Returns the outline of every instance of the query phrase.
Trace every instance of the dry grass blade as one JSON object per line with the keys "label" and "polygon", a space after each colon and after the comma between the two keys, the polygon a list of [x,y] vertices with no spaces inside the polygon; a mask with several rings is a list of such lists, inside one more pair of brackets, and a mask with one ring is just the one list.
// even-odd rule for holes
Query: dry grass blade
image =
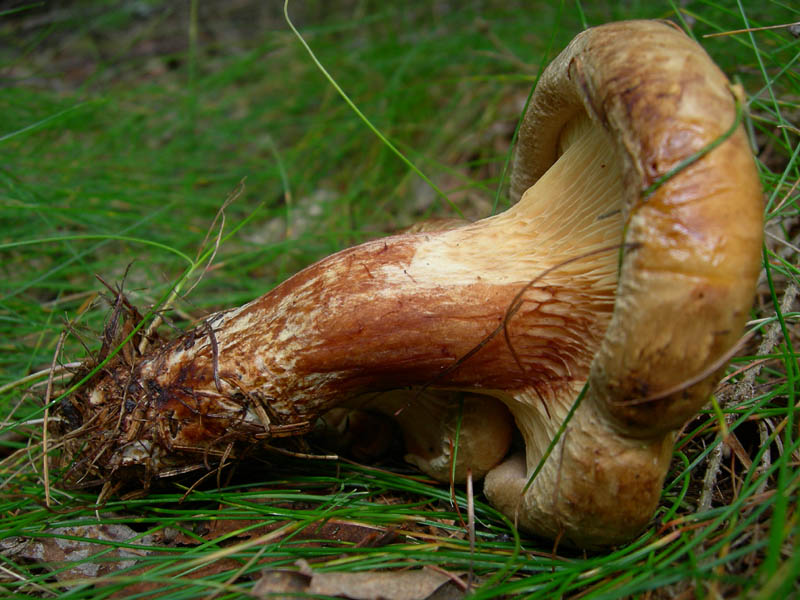
{"label": "dry grass blade", "polygon": [[55,370],[66,335],[66,332],[62,332],[57,342],[51,366],[51,372],[48,379],[44,402],[45,408],[42,429],[42,446],[45,501],[47,507],[51,507],[50,473],[49,462],[48,433],[50,428],[49,417],[49,409],[52,396],[53,386],[53,381]]}
{"label": "dry grass blade", "polygon": [[751,27],[714,33],[704,34],[702,38],[710,38],[726,36],[760,31],[795,28],[800,26],[800,21],[797,22],[757,27]]}

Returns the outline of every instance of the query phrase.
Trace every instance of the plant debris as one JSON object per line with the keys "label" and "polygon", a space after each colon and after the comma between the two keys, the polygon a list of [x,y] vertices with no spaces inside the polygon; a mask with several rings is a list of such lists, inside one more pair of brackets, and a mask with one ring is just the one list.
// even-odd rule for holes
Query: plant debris
{"label": "plant debris", "polygon": [[434,600],[438,598],[463,598],[465,594],[465,585],[456,574],[449,574],[433,569],[417,569],[390,571],[346,572],[315,572],[305,560],[298,561],[299,570],[272,569],[264,571],[253,589],[253,594],[258,598],[274,598],[295,597],[300,594],[330,596],[355,600]]}

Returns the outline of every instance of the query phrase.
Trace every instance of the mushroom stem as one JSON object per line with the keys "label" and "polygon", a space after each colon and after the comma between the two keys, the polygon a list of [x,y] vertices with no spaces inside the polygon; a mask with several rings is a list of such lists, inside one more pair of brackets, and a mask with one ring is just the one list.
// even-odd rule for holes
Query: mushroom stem
{"label": "mushroom stem", "polygon": [[[565,139],[565,152],[552,170],[527,192],[525,198],[505,213],[454,230],[401,235],[369,242],[323,259],[247,305],[210,316],[197,328],[134,359],[105,370],[71,402],[78,412],[103,413],[103,422],[120,422],[117,446],[108,446],[92,464],[104,471],[145,466],[148,471],[174,470],[182,453],[189,461],[222,454],[229,443],[307,431],[320,414],[343,401],[368,392],[428,386],[477,392],[510,401],[507,390],[529,388],[548,401],[547,411],[559,413],[568,408],[568,399],[557,406],[560,391],[572,387],[574,379],[584,380],[611,313],[616,282],[616,252],[572,262],[525,292],[525,302],[506,327],[510,346],[502,336],[494,337],[478,354],[454,368],[458,361],[502,323],[510,303],[531,278],[576,254],[576,236],[584,249],[609,246],[618,238],[620,177],[608,155],[608,136],[586,122],[582,136]],[[585,199],[595,194],[595,201],[586,206]],[[562,216],[559,206],[569,207]]]}

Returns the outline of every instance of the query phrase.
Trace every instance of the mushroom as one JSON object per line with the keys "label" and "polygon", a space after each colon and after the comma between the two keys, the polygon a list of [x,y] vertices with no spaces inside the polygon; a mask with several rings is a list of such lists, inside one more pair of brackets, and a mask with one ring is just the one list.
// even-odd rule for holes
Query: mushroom
{"label": "mushroom", "polygon": [[[270,445],[308,431],[323,412],[366,395],[405,389],[408,411],[428,393],[443,395],[458,391],[498,400],[511,411],[526,448],[487,473],[484,490],[491,503],[529,531],[584,547],[621,543],[634,537],[653,516],[670,458],[674,432],[706,402],[744,326],[760,265],[762,203],[758,177],[745,133],[736,123],[740,102],[726,79],[700,47],[669,23],[638,21],[604,25],[581,33],[543,73],[522,123],[510,189],[517,203],[503,213],[462,227],[403,234],[362,244],[321,260],[247,305],[215,314],[173,341],[154,341],[150,350],[139,356],[135,339],[62,406],[63,420],[87,435],[73,434],[64,442],[73,455],[72,479],[135,477],[144,480],[239,457],[258,441]],[[407,428],[422,425],[422,419],[405,418]]]}
{"label": "mushroom", "polygon": [[[440,482],[465,483],[468,470],[474,479],[481,479],[505,457],[511,445],[513,433],[513,420],[507,408],[500,400],[486,395],[461,392],[393,390],[358,398],[347,405],[358,407],[355,414],[376,413],[394,418],[401,431],[405,448],[405,460]],[[368,442],[369,436],[362,432],[359,440],[373,447],[378,444]],[[354,413],[348,412],[346,417],[352,417]],[[375,426],[376,436],[381,434]]]}

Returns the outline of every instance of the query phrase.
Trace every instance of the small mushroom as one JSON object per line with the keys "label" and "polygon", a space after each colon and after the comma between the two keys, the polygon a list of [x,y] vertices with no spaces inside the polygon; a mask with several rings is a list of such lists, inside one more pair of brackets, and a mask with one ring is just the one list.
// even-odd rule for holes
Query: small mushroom
{"label": "small mushroom", "polygon": [[[738,100],[727,80],[698,45],[668,23],[639,21],[604,25],[581,33],[542,74],[521,128],[511,184],[515,205],[501,214],[457,228],[402,234],[344,250],[305,269],[264,296],[240,308],[217,313],[177,340],[157,343],[143,355],[123,351],[72,398],[64,409],[93,436],[88,441],[74,434],[65,441],[80,479],[132,476],[145,480],[241,455],[259,441],[270,443],[308,431],[323,412],[367,394],[406,389],[411,407],[422,391],[439,395],[459,391],[497,399],[508,407],[524,439],[525,451],[489,471],[484,487],[489,500],[526,530],[586,547],[618,543],[632,538],[647,524],[657,504],[671,453],[674,432],[706,402],[744,325],[759,270],[762,233],[760,185],[745,133],[736,123]],[[573,413],[551,454],[545,455],[572,407]]]}
{"label": "small mushroom", "polygon": [[462,392],[393,390],[359,398],[348,404],[358,406],[360,410],[380,413],[394,419],[401,430],[405,448],[405,460],[439,481],[461,483],[466,481],[468,469],[475,479],[481,479],[502,461],[510,448],[514,429],[513,420],[506,406],[499,399],[486,395]]}

